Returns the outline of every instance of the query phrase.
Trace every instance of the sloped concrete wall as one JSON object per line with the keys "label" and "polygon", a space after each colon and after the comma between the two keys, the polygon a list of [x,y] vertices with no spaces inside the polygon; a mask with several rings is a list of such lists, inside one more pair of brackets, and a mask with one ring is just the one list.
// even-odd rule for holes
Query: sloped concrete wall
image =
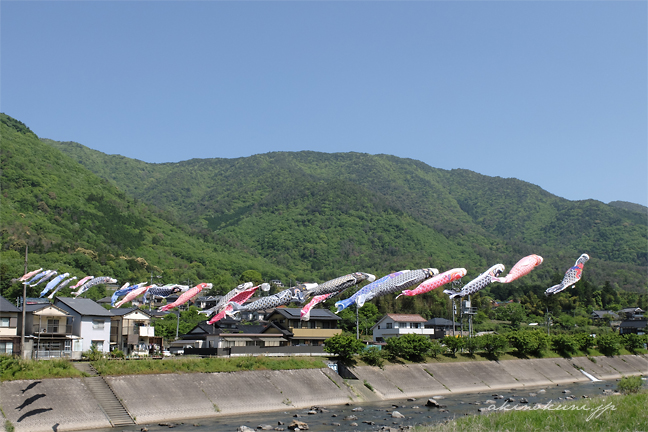
{"label": "sloped concrete wall", "polygon": [[[479,362],[435,363],[387,366],[383,369],[365,366],[352,369],[358,380],[344,380],[330,369],[318,369],[279,371],[246,371],[231,373],[202,373],[106,377],[106,381],[139,424],[243,413],[282,410],[292,407],[297,408],[343,404],[349,402],[370,401],[485,391],[507,388],[519,388],[561,384],[589,380],[578,369],[582,369],[600,379],[613,379],[631,375],[648,374],[648,355],[634,356],[596,357],[594,362],[586,358],[564,359],[560,358]],[[13,381],[0,383],[0,407],[17,432],[46,432],[111,427],[108,419],[81,379],[47,379],[36,381]],[[0,432],[4,430],[4,419],[0,419]],[[373,391],[364,385],[365,381],[372,387]]]}

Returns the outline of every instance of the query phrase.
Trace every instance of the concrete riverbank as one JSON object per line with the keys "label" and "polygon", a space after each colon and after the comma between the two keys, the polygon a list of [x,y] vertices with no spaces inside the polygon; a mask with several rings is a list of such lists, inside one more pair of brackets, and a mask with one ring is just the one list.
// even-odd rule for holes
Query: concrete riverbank
{"label": "concrete riverbank", "polygon": [[[596,363],[583,357],[569,359],[557,358],[479,362],[433,363],[388,366],[383,369],[366,366],[350,370],[357,379],[343,379],[331,369],[275,371],[245,371],[230,373],[144,375],[105,377],[107,383],[137,424],[229,415],[250,412],[280,411],[289,408],[303,408],[315,405],[325,406],[447,394],[456,394],[510,388],[521,388],[589,381],[581,369],[598,379],[607,380],[633,375],[648,374],[648,355],[629,355],[612,357],[595,357]],[[0,406],[4,417],[0,423],[0,432],[11,424],[16,432],[61,431],[111,427],[110,422],[99,401],[94,398],[83,378],[4,382],[0,386]]]}

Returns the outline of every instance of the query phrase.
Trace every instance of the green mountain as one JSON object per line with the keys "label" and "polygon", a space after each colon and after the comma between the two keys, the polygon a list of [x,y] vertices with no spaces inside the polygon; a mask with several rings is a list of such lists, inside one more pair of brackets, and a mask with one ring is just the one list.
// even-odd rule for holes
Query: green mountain
{"label": "green mountain", "polygon": [[[204,237],[162,210],[133,197],[98,176],[53,146],[45,144],[21,122],[0,114],[0,132],[2,139],[0,150],[1,183],[0,208],[0,287],[3,295],[13,300],[20,285],[11,283],[11,279],[22,275],[26,247],[29,252],[30,270],[37,267],[54,268],[81,277],[88,275],[106,275],[115,277],[121,282],[137,283],[161,274],[161,282],[202,281],[214,283],[217,291],[230,290],[243,272],[253,268],[272,278],[282,279],[296,276],[259,255],[241,243],[225,238]],[[37,296],[42,286],[32,288],[28,295]]]}
{"label": "green mountain", "polygon": [[591,255],[583,276],[598,286],[608,281],[628,291],[645,292],[648,286],[647,273],[648,214],[592,200],[569,201],[551,194],[534,185],[519,180],[488,177],[469,171],[435,169],[419,161],[388,156],[355,153],[277,152],[236,159],[195,159],[177,163],[151,164],[119,156],[103,154],[76,143],[43,140],[122,191],[153,208],[161,209],[167,220],[191,227],[191,233],[200,235],[206,243],[228,245],[266,260],[269,264],[301,279],[319,281],[351,271],[368,271],[381,275],[404,268],[437,267],[442,271],[454,267],[467,267],[468,281],[494,263],[503,262],[509,269],[523,256],[536,252],[545,258],[543,265],[517,284],[549,284],[560,278],[582,252]]}

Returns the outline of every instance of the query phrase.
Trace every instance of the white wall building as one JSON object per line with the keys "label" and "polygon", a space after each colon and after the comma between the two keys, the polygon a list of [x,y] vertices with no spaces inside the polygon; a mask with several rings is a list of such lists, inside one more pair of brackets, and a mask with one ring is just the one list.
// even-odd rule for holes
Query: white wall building
{"label": "white wall building", "polygon": [[108,353],[110,347],[111,313],[93,300],[84,298],[72,298],[56,297],[54,304],[62,309],[66,310],[70,315],[74,317],[72,334],[81,337],[82,351],[88,351],[92,345],[96,346],[98,350],[104,353]]}
{"label": "white wall building", "polygon": [[426,319],[417,314],[387,314],[380,319],[371,329],[373,334],[373,342],[384,342],[387,338],[407,334],[422,334],[430,337],[434,335],[434,329],[430,328],[425,328]]}

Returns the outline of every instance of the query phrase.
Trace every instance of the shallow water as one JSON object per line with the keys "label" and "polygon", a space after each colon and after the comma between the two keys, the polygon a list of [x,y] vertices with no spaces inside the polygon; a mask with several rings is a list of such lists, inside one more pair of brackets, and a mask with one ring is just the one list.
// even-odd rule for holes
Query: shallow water
{"label": "shallow water", "polygon": [[[526,398],[530,407],[541,404],[566,402],[566,396],[573,396],[575,400],[602,395],[605,389],[616,389],[617,380],[609,381],[588,382],[519,389],[508,389],[485,392],[456,394],[435,399],[445,408],[429,408],[424,405],[428,398],[418,398],[412,402],[405,399],[368,403],[355,403],[350,405],[320,406],[328,411],[309,414],[310,409],[300,409],[252,414],[193,419],[176,422],[171,421],[117,428],[95,429],[85,432],[112,432],[119,430],[131,432],[140,431],[145,427],[151,432],[171,431],[180,432],[236,431],[239,426],[244,425],[256,430],[259,425],[270,425],[274,428],[284,428],[285,432],[294,418],[307,423],[311,432],[335,431],[377,431],[383,426],[395,427],[434,424],[467,415],[479,414],[478,409],[493,405],[497,408],[514,406],[522,398]],[[391,411],[397,411],[406,417],[401,419],[391,418]],[[345,416],[355,415],[357,420],[344,420]],[[514,398],[513,402],[504,402],[508,398]],[[363,411],[352,411],[360,407]],[[496,400],[495,395],[504,397]],[[496,403],[486,403],[487,399]],[[571,393],[562,393],[566,389]]]}

